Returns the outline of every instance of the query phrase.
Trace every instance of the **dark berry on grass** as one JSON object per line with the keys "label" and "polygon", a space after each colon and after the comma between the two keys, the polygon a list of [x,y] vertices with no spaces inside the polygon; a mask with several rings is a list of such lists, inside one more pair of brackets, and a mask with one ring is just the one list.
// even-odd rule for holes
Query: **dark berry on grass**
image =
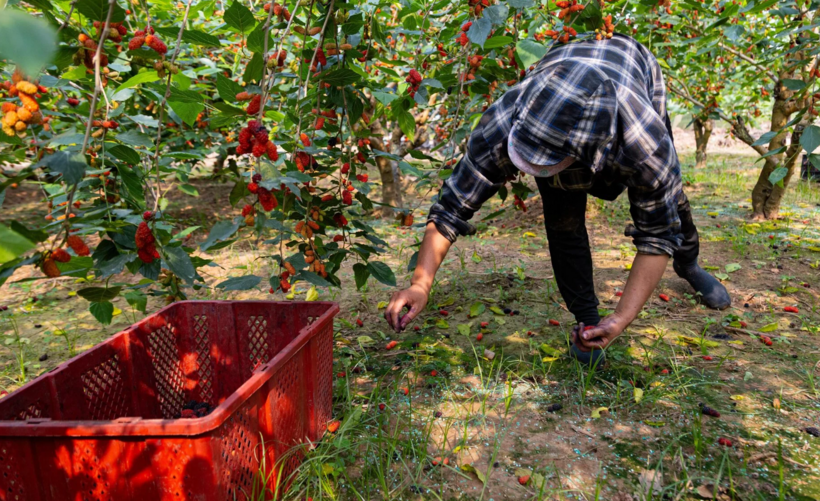
{"label": "dark berry on grass", "polygon": [[716,410],[709,407],[705,405],[701,404],[701,411],[703,415],[706,415],[712,417],[718,418],[720,417],[720,413]]}
{"label": "dark berry on grass", "polygon": [[549,405],[546,409],[546,411],[551,413],[555,412],[560,411],[563,407],[561,403],[556,403]]}
{"label": "dark berry on grass", "polygon": [[35,324],[34,327],[37,328],[41,328],[42,326],[42,324]]}
{"label": "dark berry on grass", "polygon": [[815,437],[816,437],[820,438],[820,429],[819,429],[815,427],[808,427],[804,429],[805,432]]}
{"label": "dark berry on grass", "polygon": [[503,311],[503,312],[508,315],[513,311],[509,308],[504,308]]}
{"label": "dark berry on grass", "polygon": [[500,465],[500,463],[498,462],[494,462],[493,466],[494,468],[498,468]]}
{"label": "dark berry on grass", "polygon": [[744,303],[744,308],[749,308],[750,304],[749,306],[749,303]]}
{"label": "dark berry on grass", "polygon": [[442,412],[440,411],[436,411],[435,413],[435,417],[438,418],[442,417]]}
{"label": "dark berry on grass", "polygon": [[513,315],[519,315],[520,313],[520,311],[518,310],[513,310]]}
{"label": "dark berry on grass", "polygon": [[39,357],[39,361],[42,362],[46,361],[49,357],[47,353],[45,353]]}

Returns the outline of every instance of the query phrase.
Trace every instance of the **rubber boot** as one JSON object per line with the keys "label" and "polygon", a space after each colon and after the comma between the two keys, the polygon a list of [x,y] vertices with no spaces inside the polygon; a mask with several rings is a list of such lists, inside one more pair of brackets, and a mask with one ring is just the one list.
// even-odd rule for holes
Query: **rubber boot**
{"label": "rubber boot", "polygon": [[674,260],[673,268],[677,275],[685,280],[692,286],[694,290],[700,294],[702,303],[711,309],[722,310],[728,308],[731,304],[731,298],[727,290],[719,280],[700,267],[697,262],[687,265],[683,265]]}

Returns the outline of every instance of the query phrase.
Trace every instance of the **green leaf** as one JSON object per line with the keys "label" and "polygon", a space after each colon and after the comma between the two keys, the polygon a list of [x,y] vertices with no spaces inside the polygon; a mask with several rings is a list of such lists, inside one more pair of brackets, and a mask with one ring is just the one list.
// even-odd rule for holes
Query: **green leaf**
{"label": "green leaf", "polygon": [[505,315],[504,311],[499,307],[497,306],[491,306],[490,309],[494,314],[499,315]]}
{"label": "green leaf", "polygon": [[353,265],[354,274],[357,290],[365,286],[370,275],[370,272],[366,265],[362,263],[357,263]]}
{"label": "green leaf", "polygon": [[767,145],[774,137],[778,135],[779,131],[770,131],[761,135],[760,138],[753,143],[752,146],[758,146]]}
{"label": "green leaf", "polygon": [[128,167],[119,167],[117,171],[128,192],[135,201],[142,207],[144,207],[143,195],[143,184],[140,177],[140,173],[139,169],[132,169]]}
{"label": "green leaf", "polygon": [[767,333],[773,332],[777,330],[778,329],[778,325],[775,321],[775,323],[771,323],[764,326],[760,329],[760,332]]}
{"label": "green leaf", "polygon": [[345,86],[356,82],[361,78],[359,74],[347,68],[340,68],[323,73],[321,80],[333,86]]}
{"label": "green leaf", "polygon": [[134,290],[126,292],[124,296],[128,304],[134,309],[143,313],[146,313],[147,305],[147,296],[141,292]]}
{"label": "green leaf", "polygon": [[439,318],[436,322],[435,326],[439,329],[445,330],[450,328],[450,326],[448,322],[444,319],[443,318]]}
{"label": "green leaf", "polygon": [[457,329],[460,334],[464,336],[470,336],[471,326],[470,324],[457,324]]}
{"label": "green leaf", "polygon": [[484,17],[475,19],[467,32],[467,36],[471,42],[482,47],[483,48],[484,44],[488,37],[492,28],[492,22],[487,18]]}
{"label": "green leaf", "polygon": [[226,291],[239,291],[248,290],[256,287],[261,282],[262,278],[255,275],[248,275],[240,277],[233,277],[216,285],[216,288],[222,289]]}
{"label": "green leaf", "polygon": [[330,287],[333,285],[321,276],[313,272],[306,270],[302,270],[296,275],[295,280],[303,280],[314,285],[324,287]]}
{"label": "green leaf", "polygon": [[124,145],[113,145],[115,146],[106,148],[106,152],[129,165],[138,165],[140,162],[140,155],[133,149]]}
{"label": "green leaf", "polygon": [[768,179],[771,184],[775,185],[781,183],[782,181],[789,173],[788,168],[784,167],[778,167],[772,171]]}
{"label": "green leaf", "polygon": [[141,146],[149,148],[153,146],[153,141],[149,136],[134,129],[118,134],[116,137],[117,140],[125,144],[133,146]]}
{"label": "green leaf", "polygon": [[0,264],[8,262],[34,248],[36,245],[18,233],[3,225],[0,225]]}
{"label": "green leaf", "polygon": [[799,91],[806,87],[806,83],[801,80],[791,79],[783,79],[781,83],[788,89],[794,91]]}
{"label": "green leaf", "polygon": [[256,24],[256,20],[250,10],[238,1],[234,1],[224,14],[224,20],[227,25],[233,28],[240,33],[246,33],[252,29]]}
{"label": "green leaf", "polygon": [[17,221],[12,220],[10,224],[10,229],[20,235],[24,238],[34,243],[39,243],[47,240],[49,236],[46,231],[38,229],[33,230],[28,228],[21,223]]}
{"label": "green leaf", "polygon": [[218,242],[230,239],[240,227],[241,218],[237,218],[233,221],[219,221],[213,226],[207,238],[200,246],[201,250],[206,251]]}
{"label": "green leaf", "polygon": [[24,12],[6,8],[0,15],[0,59],[7,59],[17,64],[24,73],[35,76],[46,66],[50,64],[57,50],[57,38],[55,29],[42,19],[38,19]]}
{"label": "green leaf", "polygon": [[144,71],[130,78],[117,87],[116,91],[114,93],[115,95],[121,91],[126,89],[135,87],[143,83],[147,83],[154,82],[160,79],[160,78],[156,71]]}
{"label": "green leaf", "polygon": [[226,101],[236,101],[236,94],[244,91],[244,88],[238,83],[226,77],[219,73],[217,76],[216,88],[221,98]]}
{"label": "green leaf", "polygon": [[485,50],[501,47],[511,44],[513,41],[513,37],[503,36],[495,36],[491,38],[487,39],[484,45]]}
{"label": "green leaf", "polygon": [[169,101],[168,104],[181,119],[187,124],[193,128],[195,125],[197,116],[205,109],[205,105],[201,103],[182,102],[174,101]]}
{"label": "green leaf", "polygon": [[[504,24],[509,14],[509,8],[505,5],[501,4],[497,4],[489,7],[483,10],[484,15],[495,25]],[[486,45],[484,48],[487,49]]]}
{"label": "green leaf", "polygon": [[180,247],[163,247],[164,259],[172,272],[189,284],[192,283],[196,275],[196,270],[189,255]]}
{"label": "green leaf", "polygon": [[[105,0],[77,0],[75,7],[79,12],[92,21],[98,21],[105,22],[109,8],[109,1]],[[115,0],[113,0],[113,9],[111,22],[120,22],[125,20],[125,12]]]}
{"label": "green leaf", "polygon": [[121,286],[108,288],[102,287],[90,287],[77,290],[77,294],[90,302],[103,302],[112,300],[118,296],[122,288]]}
{"label": "green leaf", "polygon": [[252,59],[247,65],[243,77],[244,83],[259,82],[263,79],[264,65],[263,56],[259,53],[254,53]]}
{"label": "green leaf", "polygon": [[93,259],[90,257],[74,257],[67,263],[62,263],[58,262],[57,266],[61,273],[61,276],[74,276],[83,278],[87,276],[90,269],[93,265]]}
{"label": "green leaf", "polygon": [[380,282],[389,286],[396,286],[396,279],[394,273],[389,266],[382,262],[376,261],[369,261],[367,264],[368,271]]}
{"label": "green leaf", "polygon": [[728,273],[732,273],[741,269],[742,268],[740,264],[736,263],[730,263],[725,265],[725,271]]}
{"label": "green leaf", "polygon": [[530,7],[534,5],[534,0],[508,0],[507,4],[508,3],[512,8],[522,10]]}
{"label": "green leaf", "polygon": [[109,325],[113,319],[114,305],[110,302],[107,301],[103,302],[94,302],[89,305],[89,310],[97,321],[104,325]]}
{"label": "green leaf", "polygon": [[59,151],[43,160],[44,162],[51,170],[62,175],[63,181],[70,185],[79,183],[85,175],[86,165],[85,157],[79,153],[75,153],[70,156],[67,152]]}
{"label": "green leaf", "polygon": [[813,125],[811,125],[805,128],[800,138],[800,143],[808,154],[812,154],[820,144],[820,127]]}
{"label": "green leaf", "polygon": [[395,112],[397,121],[398,121],[400,128],[410,142],[414,141],[415,130],[416,128],[415,119],[412,114],[400,107]]}
{"label": "green leaf", "polygon": [[[265,24],[260,22],[247,38],[247,49],[255,53],[264,53],[264,46]],[[273,46],[273,41],[270,29],[267,30],[268,38],[268,43],[267,48],[270,50]]]}
{"label": "green leaf", "polygon": [[516,46],[516,53],[521,61],[523,68],[527,68],[541,59],[546,54],[547,49],[544,45],[529,39],[519,40]]}
{"label": "green leaf", "polygon": [[484,303],[477,301],[471,305],[469,315],[472,318],[476,317],[480,315],[485,311],[485,307]]}
{"label": "green leaf", "polygon": [[729,279],[729,275],[725,273],[716,272],[715,274],[714,272],[715,277],[721,280],[721,281],[725,281]]}

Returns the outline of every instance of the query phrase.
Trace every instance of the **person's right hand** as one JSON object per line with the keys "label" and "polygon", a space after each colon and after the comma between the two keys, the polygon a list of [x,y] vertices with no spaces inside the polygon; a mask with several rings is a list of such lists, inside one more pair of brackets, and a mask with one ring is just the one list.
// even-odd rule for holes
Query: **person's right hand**
{"label": "person's right hand", "polygon": [[[384,316],[390,326],[397,332],[401,332],[420,312],[424,310],[428,300],[428,293],[423,287],[416,285],[412,285],[407,289],[394,293],[385,311]],[[406,306],[409,310],[405,315],[401,316],[402,312]]]}

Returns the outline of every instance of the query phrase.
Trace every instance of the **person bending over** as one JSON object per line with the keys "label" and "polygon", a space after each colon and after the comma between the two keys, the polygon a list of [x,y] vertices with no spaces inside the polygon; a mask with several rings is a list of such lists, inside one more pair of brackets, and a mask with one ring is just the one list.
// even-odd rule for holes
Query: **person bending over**
{"label": "person bending over", "polygon": [[[590,352],[608,346],[636,317],[659,282],[671,256],[675,273],[689,282],[706,306],[719,310],[730,306],[730,296],[721,283],[698,265],[699,241],[687,198],[682,189],[681,175],[666,105],[666,88],[657,60],[642,44],[620,33],[599,42],[586,33],[572,43],[554,45],[524,80],[510,89],[485,112],[470,137],[467,152],[454,169],[429,212],[428,222],[410,287],[392,295],[384,317],[398,333],[424,309],[437,271],[456,237],[476,233],[469,220],[507,181],[522,173],[534,175],[543,203],[545,225],[555,279],[564,301],[578,323],[572,334],[572,354],[591,362]],[[591,252],[585,222],[587,194],[611,202],[624,191],[628,194],[632,222],[624,232],[633,239],[637,252],[620,301],[614,312],[601,320],[594,288]]]}

